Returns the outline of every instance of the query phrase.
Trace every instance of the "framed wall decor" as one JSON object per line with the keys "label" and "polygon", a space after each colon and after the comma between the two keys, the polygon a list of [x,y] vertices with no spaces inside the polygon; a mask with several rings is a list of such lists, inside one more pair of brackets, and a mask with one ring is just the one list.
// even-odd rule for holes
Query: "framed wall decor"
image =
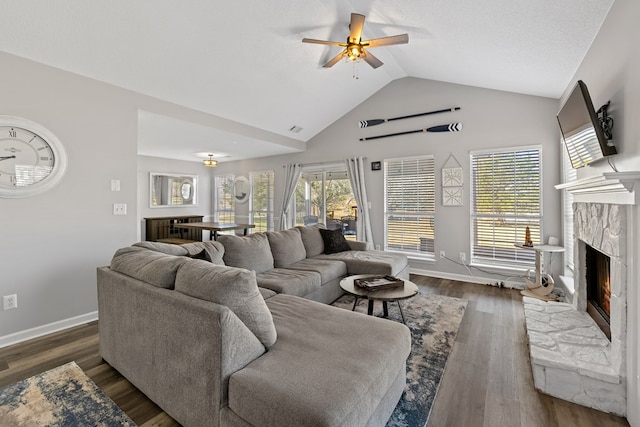
{"label": "framed wall decor", "polygon": [[149,177],[150,190],[149,191],[149,204],[151,208],[166,207],[188,207],[197,206],[197,185],[198,177],[195,175],[188,175],[168,173],[160,173],[150,172]]}
{"label": "framed wall decor", "polygon": [[376,171],[381,170],[381,162],[379,161],[373,161],[375,162],[371,162],[371,169],[372,171]]}
{"label": "framed wall decor", "polygon": [[463,206],[463,188],[464,180],[462,167],[453,154],[450,155],[445,162],[442,169],[442,179],[441,183],[442,189],[442,206]]}
{"label": "framed wall decor", "polygon": [[463,206],[463,187],[443,187],[442,195],[443,199],[442,202],[443,206]]}

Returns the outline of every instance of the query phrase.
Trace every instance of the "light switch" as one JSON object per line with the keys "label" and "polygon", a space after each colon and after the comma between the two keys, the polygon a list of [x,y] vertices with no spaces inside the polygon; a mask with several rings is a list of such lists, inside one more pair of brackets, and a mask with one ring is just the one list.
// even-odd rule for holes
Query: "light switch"
{"label": "light switch", "polygon": [[120,180],[114,179],[112,179],[111,182],[111,191],[120,191]]}
{"label": "light switch", "polygon": [[126,215],[126,213],[127,205],[124,203],[116,203],[114,204],[113,205],[113,215]]}

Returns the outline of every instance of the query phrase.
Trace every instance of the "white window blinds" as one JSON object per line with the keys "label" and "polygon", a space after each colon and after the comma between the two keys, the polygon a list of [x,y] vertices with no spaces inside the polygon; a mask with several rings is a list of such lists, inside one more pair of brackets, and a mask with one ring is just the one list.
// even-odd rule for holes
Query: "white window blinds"
{"label": "white window blinds", "polygon": [[[566,269],[565,274],[572,276],[574,267],[574,252],[573,213],[573,195],[565,189],[566,190],[562,190],[563,204],[563,238],[565,251],[564,252],[565,267]],[[563,166],[562,170],[563,174],[563,183],[571,182],[577,179],[577,171],[572,166],[564,144],[561,148],[562,154]]]}
{"label": "white window blinds", "polygon": [[232,175],[221,175],[215,176],[215,193],[214,216],[214,222],[227,222],[231,223],[235,222],[235,207],[233,195],[233,185],[235,177]]}
{"label": "white window blinds", "polygon": [[255,225],[254,232],[274,231],[274,170],[268,170],[270,171],[250,172],[251,188],[251,206],[250,211],[251,219],[251,223]]}
{"label": "white window blinds", "polygon": [[435,235],[434,224],[435,200],[435,173],[433,156],[424,156],[420,157],[385,160],[384,165],[385,197],[385,249],[406,252],[413,254],[425,256],[433,256]]}
{"label": "white window blinds", "polygon": [[525,242],[525,231],[528,226],[533,244],[541,243],[542,228],[541,167],[541,148],[535,148],[488,152],[471,152],[471,207],[472,253],[471,262],[478,264],[495,264],[531,266],[535,257],[534,251],[517,249],[513,244]]}

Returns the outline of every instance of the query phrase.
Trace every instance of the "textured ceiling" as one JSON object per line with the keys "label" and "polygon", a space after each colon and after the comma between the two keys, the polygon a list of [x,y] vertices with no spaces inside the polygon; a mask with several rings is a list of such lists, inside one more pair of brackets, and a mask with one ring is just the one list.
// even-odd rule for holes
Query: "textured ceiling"
{"label": "textured ceiling", "polygon": [[[0,30],[0,50],[223,118],[216,126],[193,123],[148,112],[140,112],[139,154],[197,161],[197,153],[213,152],[222,161],[301,151],[305,142],[394,79],[410,76],[555,98],[560,97],[589,48],[614,0],[459,0],[327,1],[307,0],[233,1],[192,0],[185,2],[162,0],[61,0],[44,2],[39,0],[0,0],[4,18]],[[377,48],[372,52],[385,63],[375,71],[363,63],[356,68],[360,79],[353,79],[353,66],[342,62],[327,70],[320,66],[338,52],[340,48],[301,43],[302,37],[346,41],[350,12],[366,15],[363,40],[408,32],[410,44]],[[293,125],[303,128],[298,134],[288,131]],[[179,134],[182,142],[177,150],[175,142]]]}

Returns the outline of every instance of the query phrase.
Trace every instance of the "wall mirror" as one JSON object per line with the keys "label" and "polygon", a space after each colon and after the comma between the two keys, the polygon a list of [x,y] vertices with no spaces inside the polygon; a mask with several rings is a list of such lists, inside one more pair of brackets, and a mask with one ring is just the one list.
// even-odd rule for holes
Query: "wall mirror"
{"label": "wall mirror", "polygon": [[197,175],[191,175],[164,173],[157,173],[151,172],[149,177],[150,187],[150,207],[174,207],[197,206]]}

